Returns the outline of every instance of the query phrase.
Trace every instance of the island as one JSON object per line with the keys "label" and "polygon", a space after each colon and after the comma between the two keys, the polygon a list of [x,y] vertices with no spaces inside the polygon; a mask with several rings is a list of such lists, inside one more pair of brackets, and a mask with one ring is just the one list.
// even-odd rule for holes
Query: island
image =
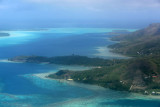
{"label": "island", "polygon": [[0,37],[4,37],[9,36],[11,35],[8,33],[0,33]]}
{"label": "island", "polygon": [[138,57],[136,56],[141,56],[156,55],[160,55],[160,27],[160,23],[153,23],[155,24],[151,24],[146,28],[142,29],[129,34],[117,36],[112,37],[111,40],[115,41],[119,41],[119,43],[111,45],[108,47],[113,49],[112,52],[119,53],[124,55]]}
{"label": "island", "polygon": [[48,78],[60,79],[71,80],[82,83],[98,85],[103,87],[121,91],[135,92],[142,93],[147,95],[148,94],[159,95],[160,93],[160,38],[160,24],[155,23],[157,24],[152,24],[148,27],[138,31],[128,34],[126,34],[110,38],[113,40],[119,41],[119,42],[108,47],[112,48],[112,52],[120,53],[125,55],[132,56],[132,58],[126,59],[107,59],[95,58],[91,58],[84,56],[75,55],[67,56],[48,57],[38,56],[21,56],[9,59],[11,61],[21,62],[38,63],[58,64],[65,65],[74,65],[93,66],[93,68],[88,70],[80,71],[81,72],[66,70],[61,70],[56,73],[48,75],[47,79]]}

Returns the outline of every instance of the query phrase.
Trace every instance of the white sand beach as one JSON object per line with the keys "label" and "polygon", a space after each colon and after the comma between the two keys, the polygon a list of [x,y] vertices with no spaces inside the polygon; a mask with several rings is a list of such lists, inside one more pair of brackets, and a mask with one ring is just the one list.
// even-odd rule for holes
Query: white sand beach
{"label": "white sand beach", "polygon": [[49,72],[47,73],[42,73],[34,74],[32,75],[40,78],[43,79],[49,79],[51,78],[47,78],[47,76],[54,73],[55,72]]}
{"label": "white sand beach", "polygon": [[0,59],[0,62],[7,63],[24,63],[22,62],[9,61],[8,59]]}
{"label": "white sand beach", "polygon": [[110,58],[114,58],[112,57],[116,58],[125,59],[130,58],[128,57],[120,54],[112,53],[111,50],[112,49],[110,49],[106,46],[102,47],[97,47],[94,49],[98,52],[92,55],[97,56],[103,57],[106,58],[104,57]]}
{"label": "white sand beach", "polygon": [[[33,74],[33,76],[40,77],[38,78],[45,79],[54,80],[55,82],[55,80],[60,82],[64,82],[70,85],[73,85],[79,87],[88,89],[100,94],[102,94],[104,91],[109,90],[111,89],[107,89],[100,86],[95,85],[91,85],[82,83],[78,83],[73,81],[62,79],[53,79],[48,77],[49,75],[54,73],[56,72],[49,72],[47,73],[43,73]],[[160,99],[160,96],[148,95],[144,95],[136,93],[132,93],[132,96],[135,96],[135,98],[140,98],[136,96],[140,96],[143,100],[143,98],[154,99]]]}
{"label": "white sand beach", "polygon": [[42,79],[47,79],[52,80],[56,81],[55,80],[60,82],[64,82],[70,85],[73,85],[79,87],[85,88],[93,91],[95,91],[99,90],[97,91],[101,90],[102,92],[108,90],[108,89],[95,85],[91,85],[82,83],[78,83],[70,80],[60,79],[53,79],[48,77],[49,75],[54,73],[56,72],[47,72],[49,73],[44,73],[32,74],[32,76],[34,76],[38,77]]}

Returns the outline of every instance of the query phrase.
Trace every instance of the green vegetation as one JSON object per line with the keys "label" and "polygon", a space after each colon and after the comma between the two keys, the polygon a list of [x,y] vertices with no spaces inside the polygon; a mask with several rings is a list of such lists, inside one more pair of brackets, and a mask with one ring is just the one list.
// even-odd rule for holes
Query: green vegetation
{"label": "green vegetation", "polygon": [[113,49],[113,53],[114,52],[126,55],[133,56],[141,56],[156,55],[160,55],[160,24],[156,23],[157,24],[152,24],[148,27],[138,31],[125,35],[117,36],[112,38],[112,40],[119,41],[120,41],[120,43],[114,44],[110,46],[109,47]]}
{"label": "green vegetation", "polygon": [[[113,52],[119,53],[134,57],[134,58],[121,61],[119,62],[121,63],[115,63],[109,64],[100,68],[79,72],[69,71],[68,70],[69,74],[68,78],[72,78],[74,81],[86,83],[91,84],[96,84],[105,87],[117,90],[121,90],[139,92],[143,92],[146,90],[150,93],[153,91],[160,91],[160,39],[160,24],[151,24],[149,27],[129,34],[117,36],[112,37],[112,40],[120,41],[119,43],[108,46],[113,49]],[[53,76],[57,74],[52,74],[54,75],[50,75],[50,77],[55,77]],[[57,76],[59,77],[63,75],[65,75],[64,74]]]}
{"label": "green vegetation", "polygon": [[[114,89],[117,90],[129,90],[129,86],[128,84],[124,84],[120,81],[121,79],[122,73],[124,73],[120,71],[121,70],[125,69],[120,65],[115,65],[117,66],[105,67],[99,68],[83,71],[79,72],[73,71],[60,70],[60,71],[54,74],[49,75],[50,78],[63,79],[61,78],[66,79],[70,79],[70,78],[77,82],[80,82],[90,84],[94,84],[108,88]],[[122,68],[119,70],[119,66],[120,67]]]}
{"label": "green vegetation", "polygon": [[49,57],[35,56],[20,56],[13,58],[9,59],[10,61],[23,62],[43,63],[47,62],[45,63],[55,64],[70,65],[77,65],[92,66],[108,66],[112,65],[116,63],[120,63],[124,60],[121,59],[117,60],[109,60],[98,58],[91,58],[84,56],[74,55],[70,55],[72,56],[61,56],[53,57],[47,58]]}
{"label": "green vegetation", "polygon": [[[156,89],[160,89],[160,77],[159,79],[160,71],[160,67],[156,64],[159,63],[160,65],[160,59],[158,63],[156,57],[151,57],[149,58],[141,58],[131,59],[123,61],[120,63],[116,63],[112,65],[104,66],[100,68],[90,69],[92,70],[87,70],[79,72],[73,71],[62,71],[62,70],[54,74],[51,74],[49,77],[51,78],[62,79],[72,79],[77,82],[81,82],[83,83],[100,85],[101,86],[112,89],[117,90],[125,91],[144,92],[144,90]],[[132,85],[132,89],[131,87]]]}
{"label": "green vegetation", "polygon": [[147,28],[140,30],[130,34],[118,36],[119,37],[113,37],[112,40],[119,40],[120,42],[116,44],[110,46],[113,50],[113,52],[115,52],[131,56],[134,58],[130,59],[115,59],[111,60],[96,58],[89,58],[85,56],[81,56],[75,55],[67,56],[51,57],[51,58],[36,56],[23,56],[10,59],[8,59],[12,61],[29,62],[44,63],[54,64],[73,65],[96,66],[96,68],[88,70],[78,72],[74,71],[62,70],[54,74],[49,75],[50,78],[61,79],[72,79],[77,82],[85,83],[90,84],[94,84],[108,88],[116,90],[125,91],[138,92],[142,92],[146,94],[150,94],[153,90],[159,94],[160,94],[160,39],[160,24],[152,24]]}

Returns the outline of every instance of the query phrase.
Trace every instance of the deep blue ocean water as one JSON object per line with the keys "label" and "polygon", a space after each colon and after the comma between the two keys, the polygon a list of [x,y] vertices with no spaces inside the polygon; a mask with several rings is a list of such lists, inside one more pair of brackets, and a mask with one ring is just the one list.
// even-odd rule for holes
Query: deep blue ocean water
{"label": "deep blue ocean water", "polygon": [[[35,74],[52,72],[56,72],[61,69],[74,69],[78,70],[83,69],[89,69],[89,67],[77,66],[48,65],[44,64],[22,63],[18,63],[8,62],[3,59],[5,59],[21,55],[30,55],[53,56],[61,56],[75,54],[79,55],[83,55],[91,57],[117,58],[123,58],[124,56],[119,55],[110,53],[107,48],[107,45],[114,43],[110,41],[107,38],[106,32],[110,32],[114,29],[90,28],[52,28],[47,30],[35,31],[2,31],[10,33],[10,37],[0,37],[0,60],[1,58],[0,67],[0,107],[160,107],[160,100],[145,96],[131,93],[114,91],[96,86],[75,83],[69,82],[71,83],[58,81],[47,79],[43,79],[34,75]],[[132,28],[128,30],[133,31]]]}

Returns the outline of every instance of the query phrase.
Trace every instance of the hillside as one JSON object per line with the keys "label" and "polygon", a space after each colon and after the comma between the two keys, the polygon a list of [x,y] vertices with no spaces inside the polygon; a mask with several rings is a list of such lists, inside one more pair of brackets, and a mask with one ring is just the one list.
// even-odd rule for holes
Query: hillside
{"label": "hillside", "polygon": [[135,32],[125,35],[116,36],[112,38],[111,39],[115,41],[119,41],[121,42],[110,46],[109,47],[113,49],[112,51],[114,52],[123,54],[131,56],[138,56],[155,55],[159,55],[160,53],[160,23],[154,23],[156,24],[152,24],[148,26],[148,27],[141,30],[139,30]]}
{"label": "hillside", "polygon": [[102,66],[104,67],[89,70],[78,72],[73,71],[61,70],[58,72],[54,74],[49,75],[50,78],[61,79],[72,79],[77,82],[80,82],[90,84],[94,84],[108,88],[116,90],[126,91],[137,92],[144,92],[146,89],[148,92],[154,90],[159,90],[160,88],[160,65],[159,67],[160,62],[160,58],[159,56],[157,61],[157,57],[143,57],[145,58],[132,59],[126,60],[120,63],[115,63],[117,64],[106,66]]}
{"label": "hillside", "polygon": [[72,79],[77,82],[80,82],[90,84],[94,84],[102,86],[106,88],[110,88],[111,89],[124,91],[139,92],[143,92],[146,90],[151,92],[152,90],[156,90],[160,91],[160,56],[153,56],[141,57],[129,59],[121,60],[123,59],[106,60],[108,59],[90,58],[84,56],[73,55],[69,56],[64,56],[52,57],[32,56],[21,56],[9,59],[11,61],[21,62],[38,63],[58,64],[67,65],[77,65],[90,66],[94,66],[94,69],[82,71],[80,72],[64,70],[60,70],[60,71],[54,74],[49,75],[49,78],[60,79]]}
{"label": "hillside", "polygon": [[79,72],[74,71],[62,70],[56,73],[49,76],[50,78],[59,79],[72,79],[77,82],[80,82],[90,84],[94,84],[102,86],[106,88],[110,88],[111,89],[124,91],[139,92],[144,92],[144,90],[149,90],[147,91],[154,90],[159,90],[160,88],[160,56],[151,56],[138,58],[126,59],[127,60],[117,59],[111,60],[95,58],[89,58],[84,56],[72,55],[70,56],[64,56],[52,57],[32,56],[21,56],[9,59],[11,61],[21,62],[38,63],[58,64],[67,65],[75,65],[92,66],[96,67],[96,68]]}
{"label": "hillside", "polygon": [[108,66],[112,65],[116,63],[120,63],[123,62],[123,59],[111,60],[104,59],[98,58],[91,58],[84,56],[74,55],[70,55],[72,56],[61,56],[51,57],[35,56],[19,56],[12,58],[8,59],[9,61],[20,62],[38,63],[45,63],[54,64],[69,65],[76,65],[91,66]]}
{"label": "hillside", "polygon": [[53,78],[57,78],[57,79],[62,77],[66,79],[66,78],[70,78],[74,80],[74,81],[91,84],[96,84],[104,87],[109,88],[116,90],[122,90],[134,92],[140,92],[144,93],[146,91],[149,95],[150,93],[151,95],[152,91],[159,92],[160,90],[160,23],[155,23],[157,24],[152,24],[148,27],[129,34],[124,34],[119,36],[115,36],[111,38],[112,40],[119,41],[119,43],[114,44],[108,47],[113,48],[113,52],[119,53],[131,56],[134,56],[134,58],[125,60],[120,63],[116,63],[112,65],[106,66],[101,67],[103,68],[83,71],[81,72],[68,71],[62,72],[64,71],[59,71],[58,74],[53,74],[48,77]]}
{"label": "hillside", "polygon": [[153,91],[160,94],[160,24],[151,24],[150,26],[141,30],[128,34],[113,37],[112,40],[120,41],[119,43],[109,46],[114,49],[112,50],[115,52],[121,53],[126,55],[135,56],[137,56],[130,59],[117,59],[111,60],[96,58],[89,58],[85,56],[72,55],[70,56],[45,57],[37,56],[22,56],[9,59],[9,60],[19,62],[42,63],[56,64],[69,65],[77,65],[90,66],[94,66],[94,69],[87,70],[78,72],[74,71],[62,70],[54,74],[52,74],[48,76],[49,78],[60,79],[73,80],[77,82],[85,83],[90,84],[95,84],[103,87],[122,91],[139,92],[147,94],[152,94]]}

